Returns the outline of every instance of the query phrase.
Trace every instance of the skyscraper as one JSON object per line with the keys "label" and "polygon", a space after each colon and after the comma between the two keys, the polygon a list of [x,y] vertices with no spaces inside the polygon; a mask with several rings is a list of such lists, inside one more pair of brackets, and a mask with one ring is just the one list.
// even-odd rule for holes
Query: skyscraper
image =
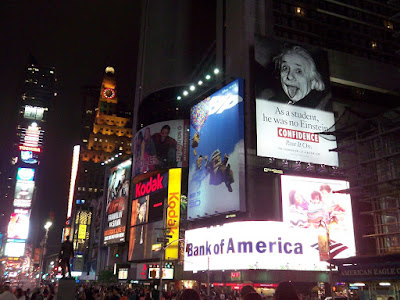
{"label": "skyscraper", "polygon": [[117,83],[114,68],[107,66],[100,88],[88,87],[83,88],[83,97],[81,120],[81,140],[78,167],[74,193],[70,200],[71,210],[68,210],[66,230],[64,234],[64,238],[70,233],[76,250],[88,266],[89,248],[98,248],[100,241],[99,225],[97,221],[103,204],[99,199],[103,194],[106,164],[115,160],[127,158],[131,152],[132,123],[129,113],[124,111],[123,106],[118,102]]}
{"label": "skyscraper", "polygon": [[6,235],[7,239],[4,251],[4,255],[10,257],[15,257],[22,264],[22,259],[25,253],[25,246],[32,238],[29,234],[30,219],[32,208],[37,207],[38,201],[35,197],[37,188],[41,188],[36,185],[37,179],[41,176],[40,171],[40,162],[44,157],[42,153],[45,146],[45,138],[46,124],[49,112],[53,107],[55,96],[57,96],[56,87],[56,73],[54,67],[44,66],[39,64],[31,57],[28,65],[25,70],[25,78],[20,98],[18,102],[18,111],[16,136],[14,144],[12,164],[8,178],[12,178],[14,191],[11,203],[4,204],[9,205],[12,209]]}

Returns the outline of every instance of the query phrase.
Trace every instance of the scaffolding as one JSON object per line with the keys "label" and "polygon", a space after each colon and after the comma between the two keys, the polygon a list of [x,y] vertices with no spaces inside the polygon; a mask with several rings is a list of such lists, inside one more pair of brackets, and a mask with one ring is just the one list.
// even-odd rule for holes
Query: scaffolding
{"label": "scaffolding", "polygon": [[358,203],[355,215],[370,221],[360,222],[359,226],[364,226],[362,237],[374,239],[376,247],[376,254],[400,253],[400,108],[390,110],[375,116],[368,116],[358,113],[346,107],[338,119],[334,133],[337,139],[338,147],[333,150],[339,152],[340,170],[350,183],[350,189],[342,192],[350,193],[354,202]]}

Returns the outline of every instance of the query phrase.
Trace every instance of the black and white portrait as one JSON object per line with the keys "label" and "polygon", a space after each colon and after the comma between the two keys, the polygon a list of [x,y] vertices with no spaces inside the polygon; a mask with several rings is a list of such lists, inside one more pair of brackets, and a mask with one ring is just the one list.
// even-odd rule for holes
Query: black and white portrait
{"label": "black and white portrait", "polygon": [[303,46],[288,44],[274,40],[256,37],[255,42],[255,64],[256,99],[260,99],[304,107],[313,108],[323,110],[331,110],[330,96],[329,69],[326,52],[316,49],[310,49]]}

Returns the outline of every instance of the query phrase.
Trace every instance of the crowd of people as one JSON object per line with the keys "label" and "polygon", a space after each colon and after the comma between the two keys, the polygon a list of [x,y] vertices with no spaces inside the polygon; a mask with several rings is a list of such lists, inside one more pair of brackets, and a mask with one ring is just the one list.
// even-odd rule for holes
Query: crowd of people
{"label": "crowd of people", "polygon": [[[147,289],[140,287],[134,288],[130,288],[122,286],[107,286],[92,284],[83,284],[77,286],[74,299],[81,300],[159,300],[159,291],[155,289]],[[198,291],[194,289],[186,289],[175,292],[171,291],[163,293],[162,299],[167,300],[242,300],[261,300],[266,298],[261,294],[257,293],[255,289],[250,285],[246,285],[239,291],[234,290],[230,292],[218,291],[212,291],[210,296],[207,296],[205,290]],[[28,289],[24,290],[17,288],[13,289],[8,285],[4,285],[0,290],[0,300],[57,300],[57,285],[44,286],[33,290]],[[294,300],[301,299],[298,295],[293,285],[289,282],[281,282],[275,290],[274,299],[279,300]]]}

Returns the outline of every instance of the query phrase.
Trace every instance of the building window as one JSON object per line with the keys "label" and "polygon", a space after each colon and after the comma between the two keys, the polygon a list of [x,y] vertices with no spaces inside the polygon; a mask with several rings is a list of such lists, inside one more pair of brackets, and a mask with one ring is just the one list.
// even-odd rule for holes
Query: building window
{"label": "building window", "polygon": [[295,8],[295,13],[296,15],[301,17],[305,16],[305,12],[304,8],[300,7],[295,7],[294,10]]}

